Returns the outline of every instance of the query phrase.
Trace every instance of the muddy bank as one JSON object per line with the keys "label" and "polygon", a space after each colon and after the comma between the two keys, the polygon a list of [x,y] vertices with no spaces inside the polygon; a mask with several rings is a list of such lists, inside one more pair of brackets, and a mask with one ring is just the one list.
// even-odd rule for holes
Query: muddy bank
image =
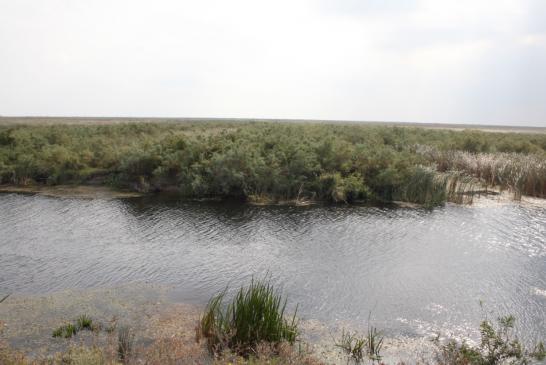
{"label": "muddy bank", "polygon": [[[196,343],[195,338],[195,328],[203,308],[196,305],[169,301],[169,287],[146,284],[133,284],[115,288],[80,290],[67,290],[45,295],[27,295],[13,294],[0,305],[0,347],[5,346],[22,353],[29,358],[43,359],[79,346],[97,347],[107,351],[116,351],[117,338],[115,332],[109,333],[106,329],[113,328],[129,327],[135,336],[135,347],[143,354],[166,350],[180,352],[203,363],[212,363],[212,359],[203,343]],[[362,330],[351,323],[340,323],[334,327],[329,327],[317,320],[302,318],[300,322],[301,336],[301,346],[315,358],[327,364],[346,364],[347,358],[335,344],[343,329],[348,330]],[[393,363],[430,359],[435,349],[430,339],[402,337],[400,338],[386,338],[382,352],[384,361]],[[52,338],[52,331],[59,326],[69,323],[82,314],[88,315],[102,330],[82,331],[70,339]]]}
{"label": "muddy bank", "polygon": [[[60,198],[103,199],[117,199],[141,197],[148,196],[154,198],[204,202],[218,202],[225,201],[220,197],[212,197],[197,199],[182,196],[174,186],[165,188],[164,191],[152,193],[124,190],[118,190],[107,186],[89,185],[57,185],[53,186],[39,185],[20,186],[16,185],[0,185],[0,193],[38,194],[44,196]],[[523,195],[519,201],[514,199],[514,193],[496,188],[489,188],[472,192],[472,199],[470,204],[462,204],[472,206],[485,206],[518,203],[537,206],[546,206],[546,199]],[[333,204],[331,202],[315,199],[302,199],[278,200],[262,196],[250,196],[248,200],[240,203],[256,206],[312,206]],[[424,208],[422,204],[401,201],[383,202],[356,201],[347,205],[374,206],[389,206],[401,208]],[[336,204],[344,204],[342,201]]]}

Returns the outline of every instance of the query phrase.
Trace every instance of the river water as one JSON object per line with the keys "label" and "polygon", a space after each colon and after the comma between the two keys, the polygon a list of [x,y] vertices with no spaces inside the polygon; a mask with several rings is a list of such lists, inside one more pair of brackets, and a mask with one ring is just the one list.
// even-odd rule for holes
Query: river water
{"label": "river water", "polygon": [[546,206],[513,203],[470,206],[448,205],[434,210],[354,206],[268,207],[229,203],[186,202],[170,198],[152,197],[110,200],[42,197],[38,195],[0,194],[0,293],[43,294],[69,289],[101,288],[132,283],[150,283],[170,286],[172,300],[203,305],[214,294],[228,286],[233,290],[252,278],[266,275],[289,297],[289,303],[299,303],[299,315],[304,318],[315,319],[332,326],[373,324],[391,335],[431,336],[438,332],[454,336],[476,338],[476,330],[481,318],[507,314],[516,315],[518,331],[529,340],[546,337]]}

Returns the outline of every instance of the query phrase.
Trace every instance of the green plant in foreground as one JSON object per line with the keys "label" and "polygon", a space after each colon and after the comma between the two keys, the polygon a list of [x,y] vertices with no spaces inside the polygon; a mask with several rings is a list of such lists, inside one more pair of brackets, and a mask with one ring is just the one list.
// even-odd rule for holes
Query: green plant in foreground
{"label": "green plant in foreground", "polygon": [[546,349],[543,342],[541,341],[535,345],[535,346],[534,350],[532,354],[535,359],[539,361],[542,361],[546,359]]}
{"label": "green plant in foreground", "polygon": [[52,332],[52,337],[56,337],[69,338],[75,335],[82,330],[93,330],[93,322],[91,318],[84,314],[78,317],[73,323],[69,323],[65,325],[59,327]]}
{"label": "green plant in foreground", "polygon": [[76,321],[76,328],[77,326],[78,330],[82,330],[86,329],[88,330],[92,330],[93,323],[92,319],[88,316],[84,314],[78,317]]}
{"label": "green plant in foreground", "polygon": [[367,350],[369,358],[374,361],[380,361],[381,357],[380,352],[383,345],[384,337],[380,333],[375,327],[371,326],[368,330],[367,339]]}
{"label": "green plant in foreground", "polygon": [[365,348],[366,344],[366,340],[364,337],[360,337],[357,333],[351,333],[347,331],[343,330],[340,340],[335,342],[335,346],[340,348],[344,351],[346,355],[350,357],[354,362],[359,363],[363,361]]}
{"label": "green plant in foreground", "polygon": [[70,338],[78,333],[78,328],[74,325],[71,322],[67,324],[59,327],[52,332],[52,337],[55,337]]}
{"label": "green plant in foreground", "polygon": [[207,341],[207,345],[212,352],[221,352],[225,347],[245,356],[253,352],[258,344],[267,343],[275,346],[283,342],[294,343],[298,335],[298,326],[296,318],[297,308],[289,320],[285,317],[286,305],[287,301],[273,287],[269,282],[253,280],[248,287],[241,287],[233,299],[228,305],[224,307],[224,301],[226,294],[226,290],[215,296],[210,300],[198,325],[198,337],[204,337]]}
{"label": "green plant in foreground", "polygon": [[483,321],[480,326],[480,332],[481,336],[480,345],[474,347],[470,346],[465,342],[458,344],[454,339],[441,347],[437,359],[438,364],[452,365],[494,365],[507,363],[521,365],[529,364],[533,359],[541,361],[546,357],[546,351],[542,342],[538,342],[535,346],[533,351],[527,350],[514,333],[515,318],[512,315],[498,318],[497,325],[487,319]]}
{"label": "green plant in foreground", "polygon": [[52,333],[52,337],[56,338],[58,337],[62,337],[63,335],[64,330],[64,326],[63,326],[56,328]]}
{"label": "green plant in foreground", "polygon": [[72,324],[68,324],[64,327],[64,331],[63,335],[65,338],[69,338],[75,335],[78,331],[76,327]]}
{"label": "green plant in foreground", "polygon": [[380,354],[383,344],[384,338],[376,328],[372,326],[370,326],[365,337],[360,335],[356,332],[353,333],[343,330],[340,340],[335,342],[335,346],[339,347],[356,363],[363,362],[364,356],[373,361],[380,361],[382,357]]}

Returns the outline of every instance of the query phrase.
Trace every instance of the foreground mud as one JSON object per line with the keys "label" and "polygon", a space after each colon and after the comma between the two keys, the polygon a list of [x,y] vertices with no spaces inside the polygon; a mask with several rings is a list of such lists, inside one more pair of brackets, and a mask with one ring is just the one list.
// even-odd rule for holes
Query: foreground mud
{"label": "foreground mud", "polygon": [[[185,358],[190,363],[206,364],[215,362],[206,349],[204,343],[196,343],[195,330],[202,308],[195,305],[171,302],[169,298],[169,287],[144,284],[135,284],[116,288],[81,290],[70,290],[44,295],[11,295],[0,306],[0,346],[23,354],[29,359],[47,359],[82,348],[97,349],[111,358],[117,358],[117,329],[124,327],[130,328],[135,337],[135,352],[149,361],[160,363],[178,358]],[[301,341],[297,350],[309,354],[315,363],[345,364],[348,360],[336,345],[336,339],[340,336],[342,329],[358,330],[352,323],[339,323],[334,329],[317,320],[301,319]],[[430,340],[423,338],[387,338],[382,352],[385,363],[397,363],[401,361],[422,361],[429,358],[434,349]],[[81,331],[70,339],[52,338],[52,331],[59,326],[69,323],[82,314],[87,314],[100,329],[92,331]]]}

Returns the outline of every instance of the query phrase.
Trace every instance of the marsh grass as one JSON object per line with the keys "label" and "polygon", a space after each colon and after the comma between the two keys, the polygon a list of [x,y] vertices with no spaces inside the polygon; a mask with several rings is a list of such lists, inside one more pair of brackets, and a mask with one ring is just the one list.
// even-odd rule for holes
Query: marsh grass
{"label": "marsh grass", "polygon": [[484,186],[498,187],[502,190],[508,190],[512,193],[515,200],[520,200],[523,195],[538,197],[542,198],[546,197],[546,158],[540,155],[513,153],[472,153],[464,151],[442,151],[431,148],[422,148],[421,151],[430,161],[435,163],[439,172],[445,172],[456,171],[467,176],[477,178]]}
{"label": "marsh grass", "polygon": [[368,357],[373,361],[380,361],[382,357],[380,354],[383,345],[384,339],[382,335],[377,329],[376,327],[370,326],[367,333],[367,341],[366,341]]}
{"label": "marsh grass", "polygon": [[78,317],[74,322],[68,323],[57,328],[52,332],[52,337],[59,338],[70,338],[76,335],[79,331],[86,330],[90,331],[100,327],[100,326],[95,326],[92,319],[88,315],[84,314]]}
{"label": "marsh grass", "polygon": [[476,179],[457,171],[451,171],[440,173],[431,167],[417,166],[412,172],[399,189],[397,199],[405,201],[420,204],[429,208],[443,204],[447,201],[460,204],[471,204],[473,199],[474,191],[478,183]]}
{"label": "marsh grass", "polygon": [[52,337],[61,338],[70,338],[76,335],[78,331],[77,326],[71,323],[67,324],[59,327],[52,332]]}
{"label": "marsh grass", "polygon": [[88,315],[84,314],[78,317],[76,321],[76,327],[80,330],[92,330],[93,328],[93,321]]}
{"label": "marsh grass", "polygon": [[363,361],[366,349],[366,338],[357,334],[359,333],[352,333],[343,329],[342,334],[339,340],[335,342],[335,346],[341,348],[346,355],[357,364]]}
{"label": "marsh grass", "polygon": [[382,334],[373,326],[369,326],[366,335],[361,335],[356,332],[351,333],[351,332],[343,330],[340,339],[334,342],[335,346],[341,348],[348,357],[348,360],[352,360],[356,364],[362,363],[365,357],[366,357],[373,362],[380,362],[382,357],[381,354],[381,350],[383,346],[384,338]]}
{"label": "marsh grass", "polygon": [[297,308],[289,318],[285,317],[287,300],[283,298],[281,294],[273,288],[269,281],[253,279],[248,287],[241,287],[231,302],[224,306],[226,290],[215,296],[210,300],[198,325],[198,338],[202,337],[206,339],[208,348],[212,352],[218,353],[227,348],[239,354],[246,356],[254,352],[258,344],[265,343],[275,346],[284,342],[291,344],[295,342],[298,335],[298,325],[296,317]]}
{"label": "marsh grass", "polygon": [[124,363],[128,363],[130,359],[134,349],[134,333],[130,329],[130,328],[126,326],[121,326],[118,331],[118,341],[117,352],[119,360]]}
{"label": "marsh grass", "polygon": [[399,192],[399,199],[405,201],[420,204],[429,207],[439,205],[444,203],[446,199],[446,192],[445,181],[438,179],[436,172],[431,169],[423,167],[416,167],[411,174]]}

